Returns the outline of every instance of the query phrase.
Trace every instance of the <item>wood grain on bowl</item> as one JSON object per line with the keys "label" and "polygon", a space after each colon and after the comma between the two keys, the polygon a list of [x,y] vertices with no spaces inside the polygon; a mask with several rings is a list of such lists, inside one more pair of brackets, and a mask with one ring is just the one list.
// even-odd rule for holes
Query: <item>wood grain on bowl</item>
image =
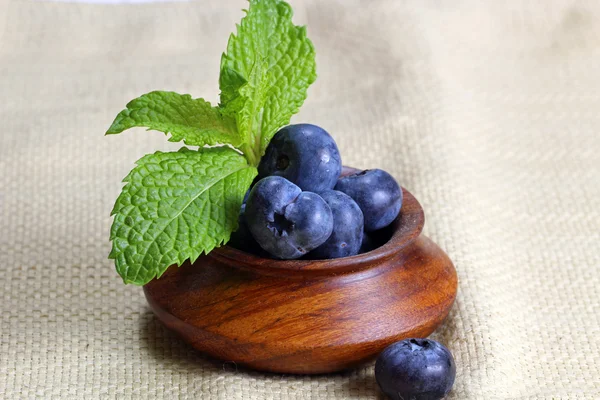
{"label": "wood grain on bowl", "polygon": [[382,246],[368,253],[342,259],[313,261],[305,260],[283,261],[262,258],[225,246],[199,258],[193,265],[173,266],[162,277],[151,282],[143,288],[152,310],[162,322],[197,349],[226,361],[233,361],[256,369],[284,373],[316,374],[348,369],[372,359],[385,347],[393,342],[409,337],[426,337],[436,329],[446,317],[455,299],[457,287],[457,276],[452,262],[440,248],[421,233],[424,222],[423,211],[418,201],[404,189],[404,201],[400,214],[391,227],[391,238]]}

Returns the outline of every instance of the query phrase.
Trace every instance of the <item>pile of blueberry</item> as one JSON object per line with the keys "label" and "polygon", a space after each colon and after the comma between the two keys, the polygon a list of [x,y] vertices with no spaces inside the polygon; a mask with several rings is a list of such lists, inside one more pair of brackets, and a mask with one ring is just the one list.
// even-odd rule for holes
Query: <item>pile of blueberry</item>
{"label": "pile of blueberry", "polygon": [[260,162],[258,180],[249,192],[241,210],[238,231],[232,236],[231,245],[241,250],[279,259],[328,259],[352,256],[372,249],[371,234],[391,224],[399,213],[402,203],[402,189],[391,175],[379,169],[367,170],[341,177],[342,163],[338,148],[332,137],[322,128],[307,123],[284,127],[274,137]]}
{"label": "pile of blueberry", "polygon": [[[373,234],[389,226],[398,215],[402,205],[402,190],[391,175],[379,169],[362,171],[346,176],[341,176],[342,162],[336,143],[325,130],[311,124],[299,124],[285,127],[274,136],[258,168],[259,176],[243,203],[239,218],[239,230],[232,235],[230,244],[239,249],[266,257],[282,259],[328,259],[352,256],[374,248]],[[451,353],[441,343],[428,339],[408,339],[393,344],[384,350],[377,359],[375,370],[376,379],[383,392],[392,399],[435,400],[443,398],[452,388],[455,377],[455,365]]]}

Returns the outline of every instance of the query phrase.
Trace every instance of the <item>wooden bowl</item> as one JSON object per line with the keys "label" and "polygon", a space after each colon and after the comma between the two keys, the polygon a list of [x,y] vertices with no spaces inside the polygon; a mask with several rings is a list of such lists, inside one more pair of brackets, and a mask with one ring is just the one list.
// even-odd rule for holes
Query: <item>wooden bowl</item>
{"label": "wooden bowl", "polygon": [[312,261],[304,260],[284,261],[262,258],[225,246],[199,258],[193,265],[173,266],[162,277],[143,286],[146,298],[157,317],[168,327],[197,349],[225,361],[233,361],[255,369],[283,373],[315,374],[332,372],[351,368],[372,359],[389,344],[410,337],[425,337],[432,333],[447,316],[456,296],[457,276],[452,262],[440,248],[421,233],[424,222],[423,210],[417,200],[404,188],[404,201],[400,214],[390,227],[386,243],[374,251],[341,259]]}

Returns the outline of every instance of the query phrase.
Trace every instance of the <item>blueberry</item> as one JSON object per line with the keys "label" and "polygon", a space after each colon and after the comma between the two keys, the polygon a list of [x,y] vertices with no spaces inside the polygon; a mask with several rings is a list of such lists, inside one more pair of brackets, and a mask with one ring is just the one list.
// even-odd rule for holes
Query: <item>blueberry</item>
{"label": "blueberry", "polygon": [[250,231],[247,222],[245,212],[246,205],[245,200],[241,207],[240,213],[238,219],[238,229],[232,233],[231,238],[228,245],[242,251],[261,256],[267,255],[266,253],[255,240]]}
{"label": "blueberry", "polygon": [[376,379],[382,391],[393,400],[407,399],[418,400],[436,400],[441,399],[449,393],[454,383],[456,371],[454,360],[452,355],[446,347],[436,341],[428,339],[408,339],[393,344],[385,349],[379,356],[376,362],[375,369]]}
{"label": "blueberry", "polygon": [[242,208],[242,212],[245,211],[245,206],[247,202],[251,189],[248,189],[243,199]]}
{"label": "blueberry", "polygon": [[363,235],[363,237],[361,245],[359,251],[360,254],[369,252],[375,249],[376,248],[375,243],[371,235],[365,232]]}
{"label": "blueberry", "polygon": [[246,217],[250,231],[260,246],[276,258],[285,259],[294,259],[302,256],[324,243],[330,237],[333,227],[333,216],[330,208],[320,195],[310,192],[302,192],[300,188],[286,179],[278,176],[271,176],[258,181],[251,191],[246,207]]}
{"label": "blueberry", "polygon": [[367,231],[374,231],[385,227],[392,223],[397,216],[401,208],[402,202],[402,191],[400,187],[393,177],[385,171],[378,169],[362,171],[346,177],[340,177],[334,189],[345,193],[355,200],[363,212],[365,229]]}
{"label": "blueberry", "polygon": [[272,139],[258,167],[259,178],[274,175],[284,177],[304,190],[318,193],[325,190],[333,189],[341,172],[342,166],[341,158],[336,144],[332,137],[324,130],[317,126],[309,124],[298,124],[284,127]]}
{"label": "blueberry", "polygon": [[314,259],[329,259],[357,255],[360,249],[363,237],[363,216],[362,212],[354,200],[342,192],[331,190],[320,192],[320,195],[330,207],[333,215],[333,230],[330,237],[324,243],[309,254],[309,258]]}

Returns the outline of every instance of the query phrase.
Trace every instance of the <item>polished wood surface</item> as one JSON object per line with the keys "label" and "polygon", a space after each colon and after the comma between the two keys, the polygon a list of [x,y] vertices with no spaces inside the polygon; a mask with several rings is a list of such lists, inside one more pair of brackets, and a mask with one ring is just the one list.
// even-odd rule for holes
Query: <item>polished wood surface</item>
{"label": "polished wood surface", "polygon": [[421,206],[409,192],[404,189],[404,202],[400,215],[390,228],[388,241],[376,250],[357,256],[333,260],[312,261],[306,260],[282,261],[262,258],[225,246],[199,258],[193,265],[173,266],[162,277],[147,284],[144,291],[151,308],[161,321],[197,349],[225,361],[233,361],[256,369],[284,373],[310,374],[332,372],[354,367],[373,358],[387,345],[408,337],[427,337],[445,319],[455,299],[457,287],[457,276],[451,260],[436,244],[421,234],[424,218]]}

